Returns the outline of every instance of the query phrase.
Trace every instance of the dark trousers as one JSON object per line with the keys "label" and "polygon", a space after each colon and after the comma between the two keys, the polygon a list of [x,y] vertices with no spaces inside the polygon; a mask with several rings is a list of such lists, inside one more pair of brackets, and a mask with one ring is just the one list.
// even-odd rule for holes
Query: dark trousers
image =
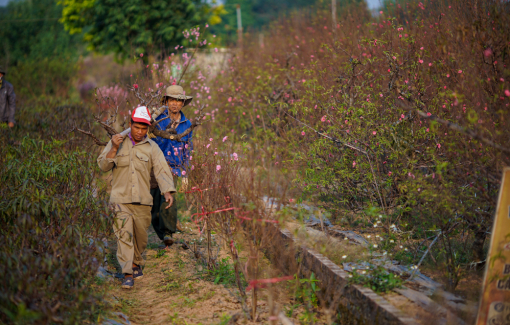
{"label": "dark trousers", "polygon": [[173,204],[169,209],[164,209],[169,205],[165,201],[164,194],[163,196],[159,188],[155,188],[150,190],[151,194],[153,198],[153,204],[151,212],[152,220],[152,225],[156,233],[162,241],[166,235],[170,237],[176,232],[177,220],[177,208],[176,195],[173,195],[174,200]]}

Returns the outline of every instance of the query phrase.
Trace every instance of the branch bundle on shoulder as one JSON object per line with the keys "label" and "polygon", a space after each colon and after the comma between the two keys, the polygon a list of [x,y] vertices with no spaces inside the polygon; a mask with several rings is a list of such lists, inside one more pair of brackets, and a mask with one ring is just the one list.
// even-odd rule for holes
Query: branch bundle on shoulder
{"label": "branch bundle on shoulder", "polygon": [[[190,119],[191,126],[182,133],[178,134],[176,130],[169,124],[165,130],[158,129],[157,126],[160,122],[171,117],[168,116],[155,121],[160,115],[164,114],[168,107],[162,104],[164,87],[143,93],[139,88],[131,87],[128,89],[133,92],[138,101],[138,106],[147,106],[151,115],[151,125],[148,132],[158,137],[182,142],[182,138],[188,135],[198,126],[202,125],[205,115],[203,111],[205,105],[201,106],[198,111],[198,115],[194,119]],[[119,109],[118,103],[107,96],[103,96],[99,93],[99,97],[96,101],[99,107],[106,107],[109,109],[103,110],[97,115],[93,115],[93,119],[106,131],[109,138],[116,134],[121,134],[125,137],[130,131],[130,127],[119,133],[115,128],[115,124],[117,120]],[[101,140],[92,133],[91,128],[89,123],[89,131],[80,129],[75,126],[70,132],[77,131],[91,138],[97,146],[106,146],[107,142]],[[125,129],[126,120],[120,125]]]}

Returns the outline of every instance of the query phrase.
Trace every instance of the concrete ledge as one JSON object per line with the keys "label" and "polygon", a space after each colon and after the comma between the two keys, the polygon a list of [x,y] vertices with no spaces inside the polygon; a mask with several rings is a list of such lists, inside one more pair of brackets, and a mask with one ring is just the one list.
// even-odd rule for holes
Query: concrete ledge
{"label": "concrete ledge", "polygon": [[[272,227],[275,231],[275,242],[273,247],[268,253],[273,263],[283,271],[292,272],[300,263],[299,275],[310,278],[312,271],[320,282],[318,284],[321,290],[317,294],[319,299],[324,302],[332,309],[337,311],[342,324],[376,324],[380,325],[389,324],[405,324],[418,325],[415,319],[406,315],[370,289],[359,285],[348,285],[348,273],[343,270],[326,257],[310,249],[300,246],[292,234],[287,230],[282,230]],[[289,260],[288,255],[295,257],[294,261]]]}

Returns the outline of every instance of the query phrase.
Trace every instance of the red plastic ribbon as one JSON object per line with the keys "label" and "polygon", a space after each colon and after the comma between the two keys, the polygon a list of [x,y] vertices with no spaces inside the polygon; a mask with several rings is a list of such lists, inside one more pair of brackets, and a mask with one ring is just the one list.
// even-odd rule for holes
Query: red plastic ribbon
{"label": "red plastic ribbon", "polygon": [[274,283],[295,279],[294,278],[293,276],[284,276],[286,277],[275,278],[265,279],[261,279],[253,280],[249,281],[249,284],[245,291],[249,291],[254,288],[264,288],[266,283],[267,284]]}
{"label": "red plastic ribbon", "polygon": [[241,212],[243,213],[236,214],[236,217],[243,220],[254,220],[260,222],[278,223],[280,222],[278,220],[268,219],[255,219],[248,217],[243,216],[248,213],[246,212]]}

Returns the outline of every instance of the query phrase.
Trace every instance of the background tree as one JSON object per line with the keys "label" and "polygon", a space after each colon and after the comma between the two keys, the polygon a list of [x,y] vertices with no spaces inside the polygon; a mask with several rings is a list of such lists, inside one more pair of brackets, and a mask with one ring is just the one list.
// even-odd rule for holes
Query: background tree
{"label": "background tree", "polygon": [[68,60],[72,60],[76,59],[80,50],[80,46],[81,42],[80,35],[70,35],[65,31],[63,26],[58,20],[61,14],[62,7],[53,0],[40,0],[38,1],[21,1],[11,2],[5,7],[0,7],[0,18],[1,24],[0,33],[0,37],[2,45],[0,51],[0,64],[9,67],[15,66],[21,61],[39,60],[45,58],[51,57],[64,58]]}
{"label": "background tree", "polygon": [[61,21],[70,34],[84,32],[84,37],[89,49],[103,53],[114,53],[120,61],[130,55],[134,50],[135,54],[152,52],[158,48],[162,50],[168,50],[178,45],[182,45],[185,40],[182,31],[196,26],[205,24],[210,14],[209,6],[200,0],[178,0],[174,1],[156,0],[129,0],[120,2],[115,0],[62,0],[63,9]]}
{"label": "background tree", "polygon": [[[264,27],[268,27],[272,22],[276,22],[280,17],[291,14],[292,12],[305,9],[306,7],[310,7],[309,13],[315,14],[319,11],[324,10],[331,11],[331,0],[224,0],[224,11],[221,17],[222,21],[212,28],[212,31],[218,35],[224,44],[234,44],[237,40],[237,19],[236,8],[238,4],[241,6],[242,23],[244,32],[255,31],[262,31]],[[366,9],[366,2],[363,0],[337,0],[337,12],[341,11],[351,4],[364,4]]]}
{"label": "background tree", "polygon": [[69,97],[69,90],[72,85],[71,81],[76,74],[78,57],[86,52],[80,34],[71,35],[64,30],[64,26],[58,21],[63,8],[53,0],[44,0],[32,1],[24,0],[22,1],[12,1],[5,7],[0,7],[0,38],[1,42],[0,51],[0,64],[8,69],[7,79],[14,85],[17,94],[18,108],[29,98],[43,97],[55,95]]}

